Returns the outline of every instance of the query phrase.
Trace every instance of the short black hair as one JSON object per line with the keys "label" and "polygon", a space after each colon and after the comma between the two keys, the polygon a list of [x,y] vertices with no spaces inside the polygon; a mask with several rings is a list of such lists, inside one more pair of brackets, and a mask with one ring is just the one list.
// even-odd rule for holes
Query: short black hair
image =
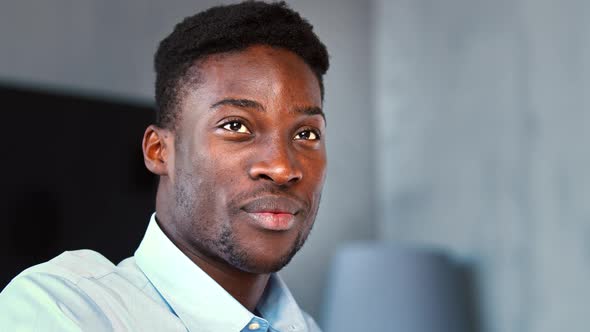
{"label": "short black hair", "polygon": [[189,70],[198,61],[209,55],[233,51],[239,51],[256,44],[261,44],[286,49],[300,56],[311,69],[317,78],[320,86],[322,101],[324,96],[323,77],[329,67],[329,56],[325,46],[313,31],[312,25],[289,7],[285,2],[266,3],[261,1],[246,1],[241,3],[214,7],[186,18],[176,25],[172,33],[160,42],[154,61],[156,74],[155,94],[156,104],[156,124],[161,127],[174,128],[179,114],[178,104],[181,90]]}

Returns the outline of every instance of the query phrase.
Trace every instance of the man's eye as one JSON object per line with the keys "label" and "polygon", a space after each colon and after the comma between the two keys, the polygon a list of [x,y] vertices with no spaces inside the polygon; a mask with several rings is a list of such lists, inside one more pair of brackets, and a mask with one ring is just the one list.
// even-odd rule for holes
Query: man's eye
{"label": "man's eye", "polygon": [[250,132],[246,126],[240,122],[236,121],[232,121],[223,125],[222,128],[229,131],[240,133],[247,133],[249,134]]}
{"label": "man's eye", "polygon": [[294,138],[296,140],[317,140],[319,139],[319,135],[315,132],[312,130],[305,130],[296,134]]}

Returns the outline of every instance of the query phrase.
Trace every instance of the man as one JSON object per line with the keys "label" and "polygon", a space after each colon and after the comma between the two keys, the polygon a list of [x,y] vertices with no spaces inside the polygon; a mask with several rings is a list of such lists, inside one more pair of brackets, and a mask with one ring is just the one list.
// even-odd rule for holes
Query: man
{"label": "man", "polygon": [[314,321],[298,307],[285,285],[275,273],[287,264],[304,243],[312,227],[318,208],[326,170],[325,119],[322,111],[323,93],[322,78],[328,68],[328,53],[308,23],[283,3],[246,2],[239,4],[216,7],[185,19],[161,43],[155,57],[157,120],[145,132],[142,146],[146,168],[159,176],[155,213],[151,219],[145,236],[135,254],[116,266],[98,253],[87,250],[67,252],[46,263],[30,268],[15,278],[0,294],[0,331],[23,331],[320,331]]}

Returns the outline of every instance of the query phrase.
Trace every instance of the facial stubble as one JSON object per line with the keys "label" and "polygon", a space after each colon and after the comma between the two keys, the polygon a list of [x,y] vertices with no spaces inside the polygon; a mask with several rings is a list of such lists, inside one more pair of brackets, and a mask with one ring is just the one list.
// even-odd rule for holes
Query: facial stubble
{"label": "facial stubble", "polygon": [[[270,264],[260,265],[254,256],[238,242],[232,228],[234,220],[230,218],[229,223],[222,223],[216,231],[215,221],[206,219],[206,213],[199,212],[196,205],[214,208],[215,204],[214,195],[199,195],[198,191],[202,183],[197,177],[187,173],[177,167],[176,172],[176,181],[174,185],[175,201],[177,205],[174,223],[178,225],[183,225],[182,230],[190,234],[184,234],[185,240],[188,236],[187,242],[200,253],[214,260],[220,261],[240,270],[251,273],[270,273],[279,271],[290,262],[295,255],[303,246],[311,232],[318,209],[321,195],[319,195],[317,204],[309,210],[307,218],[311,224],[308,228],[304,228],[300,230],[290,250],[284,255]],[[196,200],[205,200],[200,203]]]}

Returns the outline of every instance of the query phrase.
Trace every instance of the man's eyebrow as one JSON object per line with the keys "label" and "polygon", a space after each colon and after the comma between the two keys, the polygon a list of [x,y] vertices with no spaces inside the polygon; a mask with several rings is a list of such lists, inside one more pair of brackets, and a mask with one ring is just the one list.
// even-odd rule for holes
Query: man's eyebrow
{"label": "man's eyebrow", "polygon": [[[259,103],[255,101],[247,99],[225,98],[212,104],[210,108],[213,109],[224,105],[228,105],[237,107],[242,108],[252,108],[261,111],[265,111],[265,108]],[[308,107],[297,107],[289,112],[310,115],[321,115],[325,122],[325,115],[323,111],[320,107],[314,106]]]}
{"label": "man's eyebrow", "polygon": [[314,106],[310,106],[312,107],[304,107],[296,108],[291,112],[298,113],[308,115],[321,115],[325,122],[326,119],[323,111],[320,107]]}
{"label": "man's eyebrow", "polygon": [[254,108],[259,110],[264,111],[264,107],[259,103],[255,101],[247,99],[226,98],[212,104],[210,108],[212,109],[216,108],[220,106],[227,105],[234,106],[242,108]]}

